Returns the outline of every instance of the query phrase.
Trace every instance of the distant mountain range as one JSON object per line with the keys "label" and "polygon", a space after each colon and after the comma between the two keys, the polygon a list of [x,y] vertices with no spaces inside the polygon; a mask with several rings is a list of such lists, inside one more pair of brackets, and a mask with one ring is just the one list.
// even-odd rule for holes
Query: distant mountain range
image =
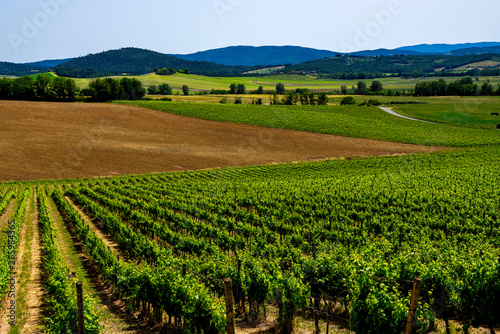
{"label": "distant mountain range", "polygon": [[255,65],[268,66],[290,64],[297,64],[303,62],[330,57],[334,57],[337,53],[335,52],[295,46],[263,46],[259,47],[247,46],[233,46],[229,47],[217,49],[182,55],[177,54],[172,56],[191,61],[207,61],[224,65],[235,66],[241,65],[246,66],[253,66]]}
{"label": "distant mountain range", "polygon": [[[263,46],[259,47],[247,46],[233,46],[224,48],[210,50],[198,52],[191,54],[177,54],[172,56],[188,60],[205,61],[231,66],[238,65],[248,66],[259,65],[270,66],[290,64],[299,64],[304,62],[326,58],[335,57],[339,52],[292,46]],[[350,53],[350,55],[361,56],[419,55],[440,54],[445,54],[455,56],[489,53],[500,53],[500,42],[483,42],[479,43],[451,44],[423,44],[419,45],[402,47],[394,49],[386,49],[368,50]]]}
{"label": "distant mountain range", "polygon": [[[411,51],[426,54],[440,54],[447,53],[461,49],[478,48],[486,48],[491,47],[500,46],[500,42],[482,42],[478,43],[473,43],[451,44],[423,44],[411,46],[407,46],[394,49],[400,51]],[[485,52],[490,52],[489,50]]]}
{"label": "distant mountain range", "polygon": [[[20,76],[52,70],[61,75],[72,77],[91,77],[127,74],[136,75],[153,72],[157,68],[171,67],[177,69],[189,69],[190,73],[211,76],[238,76],[245,72],[266,67],[281,65],[287,65],[286,70],[325,73],[339,73],[331,71],[352,72],[362,69],[347,66],[353,62],[351,60],[344,65],[339,61],[332,61],[341,54],[336,52],[295,46],[234,46],[210,50],[184,55],[169,55],[153,51],[135,48],[126,48],[98,53],[75,58],[46,60],[23,64],[0,62],[0,74],[5,75]],[[488,54],[500,54],[500,42],[481,42],[483,43],[417,45],[391,49],[366,50],[352,53],[347,55],[363,57],[396,56],[420,57],[433,56],[461,57]],[[400,73],[390,71],[395,68],[406,68],[402,65],[415,60],[409,58],[392,65],[384,72],[383,66],[379,66],[382,62],[377,62],[377,70],[386,73]],[[449,61],[449,63],[462,63],[466,66],[468,57],[463,60]],[[330,59],[327,72],[322,72],[327,68],[321,60]],[[491,56],[477,61],[490,60]],[[363,64],[363,70],[369,67]]]}

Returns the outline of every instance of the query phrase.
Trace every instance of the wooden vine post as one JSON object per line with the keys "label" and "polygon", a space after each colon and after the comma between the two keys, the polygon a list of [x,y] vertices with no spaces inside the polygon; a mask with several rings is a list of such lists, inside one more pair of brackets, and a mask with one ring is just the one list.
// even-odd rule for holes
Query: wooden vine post
{"label": "wooden vine post", "polygon": [[415,323],[415,318],[420,290],[421,279],[418,276],[414,281],[409,312],[406,323],[405,332],[403,333],[408,334],[413,334],[415,331],[414,325]]}
{"label": "wooden vine post", "polygon": [[78,334],[84,334],[85,330],[84,329],[84,304],[83,299],[82,282],[78,282],[76,283],[77,297],[78,319]]}
{"label": "wooden vine post", "polygon": [[231,278],[227,278],[224,280],[225,294],[226,307],[227,323],[227,334],[235,334],[234,323],[234,306],[233,299],[232,282]]}

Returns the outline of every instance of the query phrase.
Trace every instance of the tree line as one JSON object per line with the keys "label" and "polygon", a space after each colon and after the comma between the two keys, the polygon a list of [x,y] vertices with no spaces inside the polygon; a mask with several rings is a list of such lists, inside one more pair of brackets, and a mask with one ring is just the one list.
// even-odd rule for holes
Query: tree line
{"label": "tree line", "polygon": [[80,89],[76,85],[75,81],[71,79],[60,77],[53,77],[49,75],[38,75],[37,77],[27,76],[14,79],[6,78],[0,79],[0,99],[5,100],[22,100],[45,101],[75,101],[80,93]]}
{"label": "tree line", "polygon": [[97,79],[91,81],[88,88],[82,89],[78,88],[74,80],[69,78],[59,77],[54,77],[49,74],[42,74],[35,77],[27,76],[14,79],[6,78],[0,79],[0,100],[7,100],[49,101],[57,101],[72,102],[76,101],[103,102],[114,100],[140,100],[145,96],[146,90],[142,87],[142,83],[136,79],[123,78],[119,80],[111,78]]}
{"label": "tree line", "polygon": [[447,83],[445,80],[420,82],[416,84],[414,95],[417,96],[479,96],[477,95],[486,96],[500,95],[500,84],[498,84],[496,90],[489,81],[489,80],[485,82],[480,86],[474,83],[471,77],[465,77],[453,82]]}

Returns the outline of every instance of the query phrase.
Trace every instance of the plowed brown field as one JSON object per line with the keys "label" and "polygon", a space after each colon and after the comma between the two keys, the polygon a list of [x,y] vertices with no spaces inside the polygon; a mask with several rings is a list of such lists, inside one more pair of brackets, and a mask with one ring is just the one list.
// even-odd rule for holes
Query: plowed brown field
{"label": "plowed brown field", "polygon": [[144,109],[112,104],[55,103],[9,101],[0,101],[0,181],[12,181],[104,176],[199,169],[218,167],[250,165],[349,156],[368,156],[435,151],[439,148],[344,137],[201,120]]}

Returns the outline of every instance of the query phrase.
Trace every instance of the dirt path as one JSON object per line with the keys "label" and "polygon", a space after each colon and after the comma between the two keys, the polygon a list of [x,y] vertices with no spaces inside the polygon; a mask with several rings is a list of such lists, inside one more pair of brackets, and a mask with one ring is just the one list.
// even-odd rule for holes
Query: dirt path
{"label": "dirt path", "polygon": [[10,220],[15,214],[19,203],[19,199],[17,199],[13,198],[5,210],[3,215],[0,218],[0,231],[1,231],[7,228]]}
{"label": "dirt path", "polygon": [[438,123],[419,119],[417,119],[413,118],[399,114],[395,112],[391,109],[386,107],[377,107],[381,110],[392,115],[402,118],[410,120],[423,122],[428,123],[432,123],[436,124]]}
{"label": "dirt path", "polygon": [[69,197],[65,197],[66,199],[80,215],[84,219],[85,223],[89,225],[90,229],[94,231],[99,238],[103,241],[105,245],[109,247],[110,249],[115,255],[119,255],[121,259],[125,259],[125,255],[120,249],[117,243],[113,239],[111,235],[103,231],[102,227],[95,224],[93,220],[82,211]]}
{"label": "dirt path", "polygon": [[[200,169],[235,166],[242,166],[352,156],[371,156],[427,152],[441,149],[436,147],[412,145],[297,131],[212,121],[197,119],[146,109],[114,104],[54,103],[11,101],[0,101],[0,117],[2,121],[2,134],[0,138],[0,181],[10,181],[106,176]],[[286,116],[276,121],[287,123]]]}
{"label": "dirt path", "polygon": [[[10,305],[12,299],[9,292],[4,297],[0,302],[0,334],[7,334],[10,329],[8,314],[9,314],[7,309]],[[16,212],[18,205],[19,200],[12,199],[4,213],[0,218],[0,232],[8,228],[9,221],[13,218]],[[14,283],[15,290],[16,295],[18,286],[18,285]],[[14,271],[17,271],[19,267],[17,265]],[[19,261],[19,252],[16,260]],[[17,283],[17,276],[14,276]],[[2,244],[4,244],[5,240],[2,240]]]}
{"label": "dirt path", "polygon": [[38,211],[36,205],[36,194],[35,189],[33,186],[31,199],[29,199],[21,235],[18,257],[18,291],[16,295],[16,303],[17,313],[16,325],[11,329],[10,333],[33,334],[43,333],[43,318],[42,314],[43,306],[43,301],[45,297],[42,284],[42,257],[39,240],[38,219]]}
{"label": "dirt path", "polygon": [[74,272],[77,280],[82,281],[85,292],[91,296],[97,301],[96,308],[102,324],[105,328],[104,333],[131,333],[149,333],[150,331],[143,330],[137,323],[132,320],[127,319],[125,315],[125,305],[118,301],[115,301],[112,297],[112,290],[106,286],[97,273],[90,260],[84,255],[82,246],[75,235],[70,231],[60,215],[55,204],[51,198],[48,198],[50,216],[54,222],[54,228],[57,242],[62,255],[71,272]]}

